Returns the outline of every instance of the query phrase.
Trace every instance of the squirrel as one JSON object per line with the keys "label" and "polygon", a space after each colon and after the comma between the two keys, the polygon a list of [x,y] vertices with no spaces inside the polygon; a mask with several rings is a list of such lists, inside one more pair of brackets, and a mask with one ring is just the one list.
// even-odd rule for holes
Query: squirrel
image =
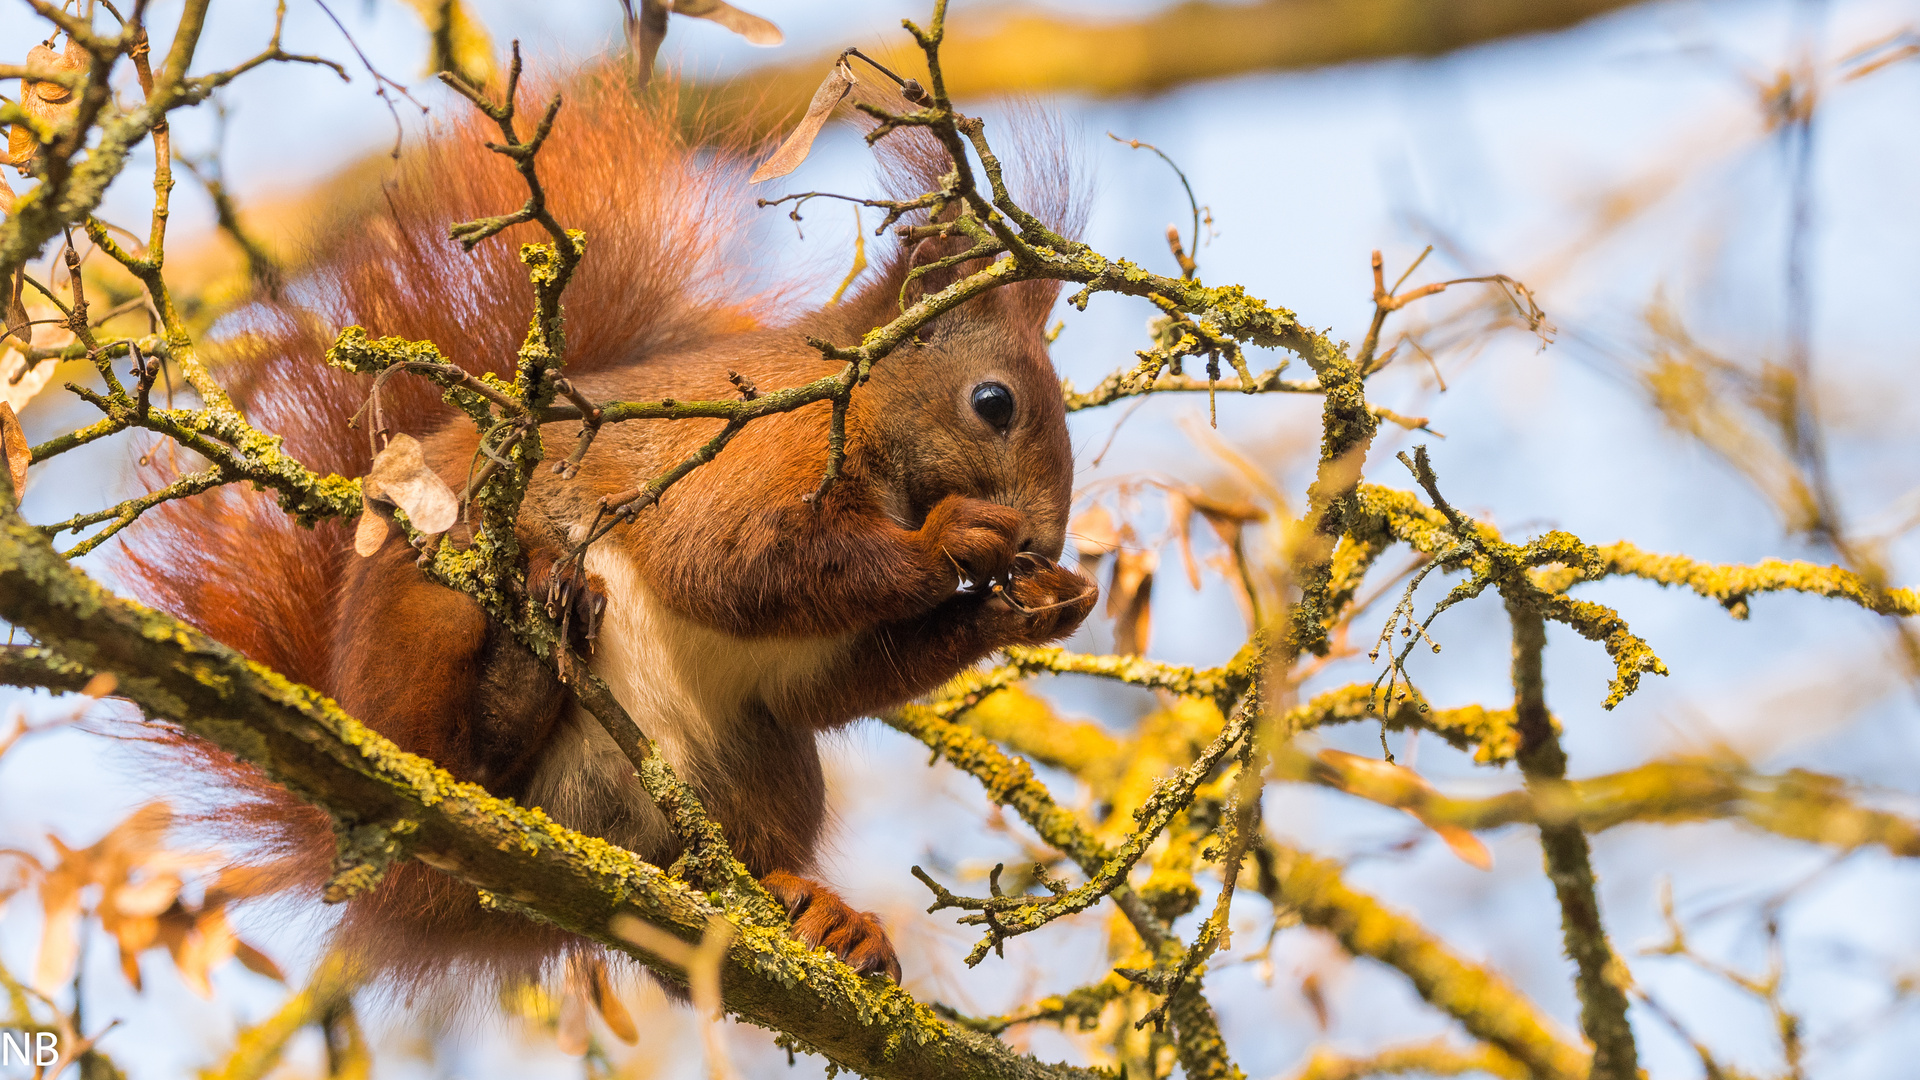
{"label": "squirrel", "polygon": [[[647,421],[606,425],[574,477],[538,467],[517,524],[529,593],[562,601],[575,645],[705,805],[745,864],[788,909],[795,938],[897,981],[901,967],[882,925],[811,876],[827,813],[818,735],[927,692],[1004,646],[1042,644],[1069,636],[1094,605],[1094,582],[1061,564],[1073,473],[1063,402],[1042,329],[1059,284],[1033,280],[995,289],[938,318],[880,362],[850,400],[842,475],[814,501],[827,460],[828,403],[752,421],[718,456],[669,488],[659,503],[569,560],[604,496],[630,489],[686,458],[718,429],[719,420]],[[452,773],[665,867],[679,854],[676,840],[615,744],[544,665],[467,595],[429,581],[397,533],[371,558],[353,554],[349,523],[299,528],[263,493],[229,488],[161,507],[130,534],[121,570],[141,598],[337,701],[352,716]],[[839,370],[805,339],[851,342],[978,263],[908,278],[908,269],[960,249],[945,240],[902,241],[844,301],[781,320],[781,283],[755,291],[739,138],[730,152],[689,136],[672,87],[637,98],[618,77],[579,77],[537,162],[553,214],[588,237],[584,257],[565,297],[566,375],[589,400],[723,399],[738,395],[731,371],[768,389],[796,385]],[[311,469],[363,476],[372,460],[367,434],[349,427],[372,381],[325,365],[324,354],[342,326],[433,342],[468,371],[509,374],[533,304],[517,244],[546,238],[530,223],[463,253],[446,229],[524,200],[524,182],[471,120],[435,134],[400,166],[375,210],[319,241],[303,282],[242,312],[222,369],[248,415]],[[381,974],[416,982],[467,969],[533,977],[586,944],[547,925],[481,907],[473,888],[410,860],[346,908],[336,939]],[[252,769],[182,735],[176,743],[227,785],[212,822],[278,854],[288,884],[318,889],[335,851],[332,822]],[[458,491],[475,459],[478,434],[425,380],[391,379],[381,394],[385,427],[420,438],[429,464]],[[898,131],[881,144],[891,186],[930,191],[952,166],[935,142]],[[1032,208],[1064,229],[1073,227],[1060,156],[1033,149]],[[570,446],[577,422],[544,427],[547,446]]]}

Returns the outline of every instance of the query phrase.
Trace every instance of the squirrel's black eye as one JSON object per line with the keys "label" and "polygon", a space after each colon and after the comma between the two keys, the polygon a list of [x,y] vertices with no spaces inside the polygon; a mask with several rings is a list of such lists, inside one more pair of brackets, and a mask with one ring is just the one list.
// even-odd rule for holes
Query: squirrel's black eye
{"label": "squirrel's black eye", "polygon": [[999,382],[984,382],[973,388],[971,399],[972,406],[977,415],[997,430],[1004,432],[1012,421],[1014,410],[1014,398],[1010,389]]}

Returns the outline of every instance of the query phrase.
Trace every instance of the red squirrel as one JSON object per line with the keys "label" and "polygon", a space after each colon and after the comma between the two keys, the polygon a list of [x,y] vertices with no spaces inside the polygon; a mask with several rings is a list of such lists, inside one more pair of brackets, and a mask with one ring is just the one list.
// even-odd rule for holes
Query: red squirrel
{"label": "red squirrel", "polygon": [[[1073,468],[1061,396],[1042,332],[1058,283],[1028,282],[992,291],[939,318],[878,364],[850,401],[844,473],[819,501],[808,501],[827,464],[827,404],[753,421],[717,458],[679,481],[656,505],[589,548],[582,571],[564,557],[594,519],[600,497],[633,488],[684,458],[717,430],[718,421],[631,421],[602,429],[575,478],[539,467],[518,521],[530,592],[567,595],[578,647],[719,823],[742,861],[788,906],[798,939],[830,949],[864,973],[901,974],[883,927],[811,876],[827,809],[817,735],[928,691],[1005,645],[1049,643],[1070,634],[1093,606],[1093,582],[1060,564]],[[543,665],[466,595],[430,582],[397,532],[374,557],[358,558],[341,523],[297,528],[263,494],[230,489],[166,507],[132,536],[124,571],[144,597],[264,663],[330,694],[353,716],[453,773],[667,866],[678,845],[619,750]],[[566,376],[593,401],[733,398],[730,370],[770,390],[839,370],[804,339],[851,343],[898,313],[903,288],[937,290],[961,270],[906,281],[910,265],[947,253],[935,240],[895,251],[845,301],[781,322],[777,296],[742,288],[752,269],[739,158],[686,139],[670,90],[636,101],[617,78],[575,85],[537,164],[557,218],[587,235],[585,258],[565,296]],[[306,278],[281,301],[250,308],[225,368],[248,415],[311,468],[363,476],[371,460],[367,433],[348,428],[372,380],[326,367],[322,355],[342,326],[433,342],[466,369],[508,374],[533,307],[517,244],[545,238],[529,224],[463,254],[446,227],[520,204],[526,193],[508,161],[486,150],[481,125],[467,121],[435,136],[397,171],[377,209],[322,241]],[[418,981],[466,966],[529,975],[579,943],[550,927],[480,907],[472,887],[410,862],[347,907],[341,941],[390,976]],[[324,881],[334,845],[327,817],[203,746],[199,757],[242,793],[215,816],[286,854],[301,885]],[[421,438],[431,465],[458,491],[475,456],[476,431],[422,380],[389,380],[381,408],[387,428]],[[911,133],[892,135],[889,183],[927,191],[951,165]],[[1029,196],[1037,213],[1067,225],[1063,177],[1042,173]],[[577,423],[544,428],[548,451],[571,446]],[[1002,581],[1002,594],[963,585]]]}

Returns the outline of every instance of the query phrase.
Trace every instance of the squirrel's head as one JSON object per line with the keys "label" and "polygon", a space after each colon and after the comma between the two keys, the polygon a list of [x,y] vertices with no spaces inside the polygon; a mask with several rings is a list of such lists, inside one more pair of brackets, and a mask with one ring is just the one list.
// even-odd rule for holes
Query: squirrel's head
{"label": "squirrel's head", "polygon": [[[849,424],[869,445],[848,447],[880,483],[888,514],[907,527],[918,527],[934,504],[954,494],[998,502],[1026,513],[1032,535],[1022,537],[1022,547],[1053,560],[1062,553],[1071,499],[1073,464],[1059,379],[1051,364],[1044,329],[1061,286],[1058,281],[1034,280],[993,288],[933,320],[874,367],[868,386],[853,395]],[[1051,115],[1017,107],[993,127],[1005,179],[1027,210],[1065,237],[1078,235],[1089,194],[1077,183],[1071,140]],[[982,259],[947,268],[929,265],[966,250],[972,241],[951,235],[904,243],[889,254],[849,302],[842,316],[858,324],[835,340],[851,339],[896,317],[903,308],[989,265]],[[886,183],[896,198],[910,198],[938,188],[953,167],[942,144],[922,131],[895,131],[878,145]],[[909,215],[906,224],[925,224],[924,216]]]}
{"label": "squirrel's head", "polygon": [[1027,282],[990,291],[924,326],[918,343],[906,342],[874,367],[868,386],[854,394],[849,426],[861,444],[850,448],[883,493],[886,511],[905,527],[917,527],[940,499],[955,494],[999,503],[1023,511],[1029,522],[1021,547],[1054,560],[1061,555],[1071,500],[1073,467],[1060,384],[1049,357],[1042,325],[1057,289],[1052,282]]}

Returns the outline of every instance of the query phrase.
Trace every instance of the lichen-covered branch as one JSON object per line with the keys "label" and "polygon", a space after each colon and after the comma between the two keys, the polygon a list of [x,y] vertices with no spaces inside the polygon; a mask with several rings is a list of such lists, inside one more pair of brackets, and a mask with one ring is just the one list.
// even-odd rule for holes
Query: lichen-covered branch
{"label": "lichen-covered branch", "polygon": [[1840,778],[1798,769],[1775,775],[1758,774],[1741,762],[1718,759],[1684,759],[1649,763],[1625,771],[1574,781],[1538,780],[1522,790],[1480,799],[1465,799],[1367,785],[1362,778],[1347,774],[1335,786],[1383,803],[1417,810],[1421,818],[1479,830],[1517,823],[1576,828],[1590,834],[1631,823],[1681,824],[1735,819],[1778,836],[1849,850],[1873,844],[1901,857],[1920,856],[1920,822],[1862,804],[1861,794]]}
{"label": "lichen-covered branch", "polygon": [[963,705],[946,698],[933,705],[936,715],[957,719],[982,735],[1044,766],[1065,769],[1084,779],[1109,769],[1124,758],[1124,744],[1095,722],[1069,721],[1058,716],[1049,703],[1016,685],[986,693],[975,702]]}
{"label": "lichen-covered branch", "polygon": [[[226,482],[245,481],[274,492],[282,509],[305,525],[329,518],[358,516],[362,508],[360,481],[332,474],[322,475],[311,471],[281,448],[281,440],[252,427],[236,410],[208,408],[198,410],[149,408],[143,412],[138,401],[123,391],[102,394],[78,388],[79,395],[102,411],[105,423],[117,431],[141,429],[157,432],[208,459]],[[82,437],[47,450],[48,456],[105,435],[90,427]]]}
{"label": "lichen-covered branch", "polygon": [[185,475],[168,485],[103,510],[80,514],[60,522],[42,526],[51,536],[63,531],[78,532],[93,525],[108,522],[107,526],[63,553],[67,558],[74,558],[92,551],[134,522],[144,512],[165,502],[193,496],[228,482],[228,477],[218,467]]}
{"label": "lichen-covered branch", "polygon": [[[1005,650],[1006,663],[992,674],[1006,673],[1007,677],[1017,680],[1041,673],[1088,675],[1150,689],[1163,690],[1181,697],[1203,697],[1217,702],[1224,697],[1236,697],[1246,689],[1248,678],[1246,671],[1229,666],[1202,670],[1155,661],[1135,655],[1106,655],[1075,653],[1062,648],[1015,647]],[[965,687],[967,683],[956,680],[955,687]]]}
{"label": "lichen-covered branch", "polygon": [[1859,573],[1836,566],[1823,566],[1809,562],[1768,559],[1752,565],[1707,563],[1684,556],[1648,553],[1625,541],[1599,547],[1599,554],[1608,575],[1633,577],[1687,589],[1722,604],[1739,619],[1747,615],[1749,598],[1760,593],[1791,591],[1847,600],[1875,613],[1899,617],[1920,616],[1920,594],[1910,588],[1894,588],[1872,582]]}
{"label": "lichen-covered branch", "polygon": [[[1005,754],[979,733],[942,717],[926,706],[907,706],[882,715],[883,722],[931,747],[937,755],[979,779],[991,800],[1013,810],[1047,843],[1063,853],[1090,876],[1098,873],[1112,852],[1085,829],[1071,812],[1058,805],[1025,761]],[[1202,996],[1197,979],[1186,982],[1172,1014],[1184,1065],[1190,1074],[1227,1078],[1241,1075],[1228,1058],[1211,1008]],[[1109,895],[1150,953],[1160,963],[1177,966],[1187,949],[1132,889],[1121,882]]]}
{"label": "lichen-covered branch", "polygon": [[1490,710],[1477,705],[1448,709],[1431,709],[1418,695],[1412,693],[1383,710],[1378,709],[1378,695],[1370,684],[1355,684],[1322,693],[1289,711],[1282,719],[1283,730],[1293,733],[1341,723],[1366,722],[1383,723],[1388,730],[1421,730],[1433,732],[1459,750],[1471,753],[1480,764],[1499,764],[1512,760],[1520,741],[1512,710]]}
{"label": "lichen-covered branch", "polygon": [[240,1031],[231,1052],[218,1067],[201,1071],[200,1080],[262,1080],[278,1065],[288,1043],[306,1026],[325,1023],[331,1015],[348,1006],[362,980],[340,954],[328,954],[321,961],[305,986],[293,994],[270,1016]]}
{"label": "lichen-covered branch", "polygon": [[0,648],[0,684],[15,686],[44,688],[58,692],[78,692],[86,688],[97,672],[61,656],[54,651],[37,646],[9,645]]}
{"label": "lichen-covered branch", "polygon": [[1303,922],[1333,934],[1350,954],[1383,962],[1406,976],[1423,999],[1459,1022],[1469,1035],[1494,1047],[1544,1080],[1587,1080],[1589,1064],[1587,1056],[1554,1033],[1552,1024],[1532,1002],[1497,975],[1454,954],[1444,943],[1413,921],[1346,885],[1335,862],[1302,853],[1269,839],[1255,849],[1260,891],[1278,908],[1297,913]]}
{"label": "lichen-covered branch", "polygon": [[[1639,1071],[1636,1042],[1627,1015],[1626,989],[1632,979],[1612,950],[1600,915],[1597,888],[1587,838],[1577,824],[1542,824],[1540,838],[1546,870],[1560,904],[1566,953],[1576,964],[1575,988],[1580,1001],[1582,1029],[1594,1048],[1591,1080],[1636,1080]],[[1564,780],[1567,760],[1545,702],[1542,656],[1546,644],[1545,623],[1538,612],[1510,596],[1506,603],[1513,627],[1512,680],[1515,692],[1516,727],[1522,739],[1516,758],[1529,784]]]}
{"label": "lichen-covered branch", "polygon": [[985,924],[990,932],[967,957],[968,966],[976,965],[989,949],[997,949],[1006,938],[1036,930],[1060,918],[1085,910],[1125,883],[1131,870],[1175,815],[1190,805],[1195,791],[1247,736],[1253,724],[1254,714],[1243,708],[1190,764],[1159,785],[1132,815],[1137,827],[1096,870],[1089,871],[1088,882],[1073,888],[1060,887],[1053,897],[997,896],[979,900],[957,897],[935,886],[937,898],[932,910],[955,907],[980,913],[962,918],[963,923]]}
{"label": "lichen-covered branch", "polygon": [[1441,1039],[1429,1042],[1396,1047],[1357,1057],[1340,1055],[1323,1048],[1315,1051],[1308,1060],[1289,1080],[1363,1080],[1368,1077],[1406,1074],[1440,1076],[1487,1074],[1507,1080],[1528,1080],[1531,1074],[1524,1066],[1491,1046],[1463,1049]]}
{"label": "lichen-covered branch", "polygon": [[[534,916],[631,955],[673,980],[677,971],[610,931],[614,917],[629,914],[696,941],[717,909],[699,892],[609,843],[563,829],[541,813],[495,799],[478,786],[456,781],[430,762],[399,750],[311,689],[292,683],[164,615],[121,601],[60,559],[41,534],[7,506],[0,513],[0,614],[76,665],[117,675],[120,695],[264,769],[269,776],[349,824],[380,827],[402,839],[405,853],[478,888],[490,903]],[[1073,1077],[1093,1074],[1020,1057],[988,1037],[955,1029],[886,980],[861,978],[825,952],[805,948],[777,929],[748,924],[730,949],[725,971],[728,1008],[745,1019],[780,1030],[839,1065],[875,1077]]]}
{"label": "lichen-covered branch", "polygon": [[[1600,920],[1587,835],[1626,822],[1733,820],[1799,840],[1920,856],[1920,824],[1880,809],[1839,779],[1801,772],[1766,777],[1733,760],[1679,760],[1571,782],[1540,675],[1545,623],[1557,622],[1604,646],[1615,667],[1608,708],[1666,667],[1617,610],[1569,594],[1579,583],[1620,575],[1691,589],[1744,618],[1755,593],[1803,590],[1897,617],[1920,614],[1916,593],[1838,568],[1786,561],[1723,567],[1552,532],[1515,544],[1446,501],[1424,447],[1405,457],[1420,493],[1361,482],[1379,423],[1425,426],[1366,400],[1389,313],[1450,283],[1390,289],[1376,254],[1373,318],[1357,350],[1235,286],[1205,285],[1174,237],[1181,277],[1158,276],[1056,233],[1013,198],[984,121],[957,111],[940,57],[947,3],[911,32],[927,64],[928,86],[895,77],[908,108],[859,107],[876,121],[869,142],[915,127],[945,148],[952,167],[926,191],[898,199],[862,199],[903,242],[940,239],[948,252],[908,271],[954,270],[951,285],[915,297],[903,286],[899,315],[853,342],[812,341],[832,375],[766,391],[736,376],[737,400],[588,401],[565,377],[564,289],[589,247],[550,212],[537,162],[562,103],[556,95],[524,133],[517,120],[518,46],[503,102],[450,78],[496,125],[528,192],[519,209],[452,228],[466,247],[535,221],[548,240],[519,249],[535,298],[511,379],[462,369],[431,343],[341,331],[327,359],[381,385],[408,374],[430,380],[481,430],[483,456],[467,486],[481,525],[471,542],[424,545],[431,579],[467,593],[547,664],[610,733],[686,851],[669,870],[493,797],[394,747],[325,700],[167,618],[113,598],[51,551],[48,534],[105,525],[68,554],[91,550],[155,505],[240,481],[271,491],[301,524],[361,513],[360,483],[310,471],[247,421],[208,367],[162,273],[171,170],[166,116],[263,62],[296,59],[278,45],[225,72],[188,76],[208,4],[190,0],[164,63],[150,64],[140,15],[111,36],[43,0],[29,0],[93,57],[82,73],[15,71],[74,91],[73,120],[52,126],[1,104],[39,143],[38,185],[0,227],[0,271],[18,267],[61,231],[77,225],[139,281],[161,332],[138,339],[95,338],[78,281],[67,314],[76,342],[28,355],[90,360],[105,389],[76,388],[102,418],[33,449],[34,462],[128,430],[154,431],[206,460],[159,491],[36,529],[0,503],[0,612],[38,642],[0,653],[0,682],[97,693],[110,674],[127,700],[249,761],[334,816],[344,843],[328,895],[342,898],[375,883],[397,859],[416,858],[477,889],[488,906],[542,920],[632,956],[674,982],[686,966],[614,929],[634,917],[684,940],[701,939],[717,917],[737,932],[725,959],[726,1007],[845,1068],[873,1076],[1062,1077],[1091,1074],[1022,1058],[988,1036],[1027,1022],[1112,1026],[1126,1067],[1160,1074],[1172,1054],[1193,1080],[1239,1078],[1204,990],[1205,966],[1225,944],[1246,854],[1281,926],[1294,916],[1335,936],[1350,953],[1389,964],[1482,1045],[1467,1050],[1436,1042],[1346,1059],[1316,1054],[1300,1076],[1326,1079],[1400,1070],[1622,1080],[1637,1074],[1623,972]],[[1069,411],[1160,393],[1321,394],[1318,464],[1299,520],[1260,517],[1278,551],[1259,590],[1244,547],[1229,540],[1243,584],[1256,601],[1249,640],[1216,668],[1025,647],[884,719],[972,777],[1085,876],[1076,886],[1046,850],[985,899],[958,897],[922,873],[937,900],[987,928],[970,964],[1006,938],[1113,900],[1112,972],[1095,984],[990,1019],[951,1024],[904,993],[789,940],[786,915],[733,854],[717,823],[524,588],[515,529],[547,423],[580,420],[583,429],[558,472],[573,476],[605,423],[718,420],[717,433],[669,468],[605,499],[576,551],[644,512],[761,418],[828,403],[827,462],[813,499],[833,485],[847,451],[848,406],[876,366],[936,318],[1003,285],[1044,279],[1077,283],[1076,306],[1103,292],[1146,298],[1160,312],[1137,364],[1082,393],[1061,385]],[[1535,825],[1561,908],[1591,1060],[1497,975],[1456,955],[1415,922],[1345,885],[1335,864],[1283,847],[1260,830],[1260,792],[1273,780],[1321,783],[1459,830]],[[1513,707],[1435,709],[1397,678],[1439,613],[1493,590],[1514,624]],[[1525,786],[1490,798],[1451,798],[1405,767],[1329,752],[1313,757],[1292,738],[1314,728],[1361,721],[1433,733],[1486,765],[1518,760]],[[1361,588],[1386,551],[1402,543],[1415,553],[1380,590],[1411,578],[1387,628],[1410,639],[1388,657],[1388,695],[1358,683],[1295,702],[1303,654],[1340,659]],[[1160,704],[1126,733],[1064,719],[1018,684],[1039,675],[1081,676],[1137,688]],[[158,158],[148,242],[121,241],[90,213],[135,142],[151,134]],[[321,980],[245,1037],[220,1076],[259,1076],[291,1033],[348,991]],[[161,364],[174,365],[200,400],[195,408],[154,408],[148,397]],[[1067,770],[1087,793],[1085,816],[1060,805],[1033,765]],[[1250,347],[1284,349],[1304,359],[1311,381],[1249,367]],[[114,110],[108,81],[121,55],[131,57],[144,101]],[[1433,573],[1462,575],[1422,622],[1413,607],[1418,586]],[[1173,929],[1208,896],[1203,871],[1221,883],[1189,946]]]}

